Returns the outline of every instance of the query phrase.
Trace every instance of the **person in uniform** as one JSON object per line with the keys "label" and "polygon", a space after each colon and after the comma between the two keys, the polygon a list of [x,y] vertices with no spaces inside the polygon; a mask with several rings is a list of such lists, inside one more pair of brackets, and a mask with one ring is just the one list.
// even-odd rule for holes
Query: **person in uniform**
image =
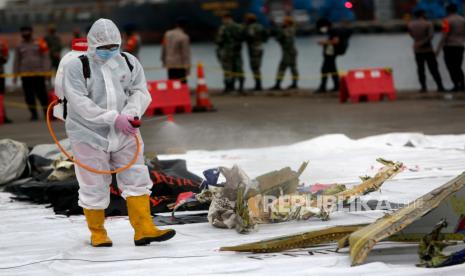
{"label": "person in uniform", "polygon": [[166,32],[163,38],[162,44],[161,59],[163,66],[167,69],[168,77],[171,80],[175,79],[180,80],[184,83],[187,83],[187,76],[189,75],[191,66],[191,54],[190,39],[185,30],[187,22],[184,18],[177,19],[175,28]]}
{"label": "person in uniform", "polygon": [[[13,71],[15,75],[27,74],[21,76],[21,80],[26,103],[31,114],[31,121],[37,121],[38,117],[35,98],[38,98],[42,107],[45,116],[46,116],[48,103],[48,97],[46,85],[46,81],[50,79],[50,77],[46,76],[50,71],[50,59],[48,47],[44,39],[34,40],[33,35],[33,30],[31,26],[25,26],[20,29],[22,41],[16,48],[14,58]],[[17,84],[17,75],[13,79],[13,83]]]}
{"label": "person in uniform", "polygon": [[441,77],[438,68],[437,60],[433,48],[432,41],[434,34],[434,28],[433,23],[426,18],[424,10],[420,9],[414,12],[416,18],[408,24],[408,30],[410,35],[414,41],[413,49],[417,66],[418,77],[421,87],[420,92],[427,92],[426,76],[425,71],[425,63],[426,63],[432,76],[436,83],[438,91],[442,92],[444,89]]}
{"label": "person in uniform", "polygon": [[242,50],[243,34],[242,26],[235,22],[230,14],[225,14],[222,19],[222,24],[220,27],[215,40],[217,47],[217,54],[223,70],[224,76],[224,83],[225,87],[224,92],[228,93],[235,90],[235,83],[237,79],[239,83],[238,91],[243,94],[244,84],[244,79],[245,81],[243,70]]}
{"label": "person in uniform", "polygon": [[443,30],[442,28],[443,36],[438,51],[442,48],[444,52],[444,59],[451,79],[454,85],[452,91],[465,91],[464,74],[462,67],[465,38],[465,18],[458,14],[457,13],[457,5],[453,4],[447,5],[447,12],[448,16],[443,20]]}
{"label": "person in uniform", "polygon": [[282,52],[282,57],[278,69],[275,86],[270,90],[281,90],[281,83],[284,78],[286,70],[290,68],[292,75],[292,84],[287,89],[297,89],[298,85],[299,73],[297,67],[297,57],[298,53],[295,44],[295,40],[296,30],[294,21],[292,17],[286,16],[281,27],[274,28],[273,33],[281,48]]}
{"label": "person in uniform", "polygon": [[49,49],[49,54],[52,68],[56,71],[58,67],[59,63],[61,59],[61,52],[63,47],[61,41],[60,37],[56,34],[56,28],[54,25],[50,25],[48,29],[48,35],[44,38],[47,45]]}
{"label": "person in uniform", "polygon": [[266,29],[260,24],[257,21],[256,15],[252,13],[248,13],[245,17],[244,32],[244,39],[247,45],[250,67],[252,71],[255,82],[255,91],[262,91],[262,83],[261,68],[263,53],[263,43],[267,41],[268,37],[268,33]]}

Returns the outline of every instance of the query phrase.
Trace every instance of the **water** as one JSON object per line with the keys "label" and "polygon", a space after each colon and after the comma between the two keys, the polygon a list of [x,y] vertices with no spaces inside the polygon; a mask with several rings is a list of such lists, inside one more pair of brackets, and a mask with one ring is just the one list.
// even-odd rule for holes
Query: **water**
{"label": "water", "polygon": [[[401,90],[419,90],[411,38],[406,34],[357,34],[352,37],[347,54],[338,60],[339,70],[347,70],[353,68],[382,67],[390,67],[394,69],[395,86]],[[317,43],[322,37],[313,36],[313,37],[298,38],[297,45],[299,53],[298,66],[302,80],[300,81],[301,87],[310,88],[316,88],[319,84],[319,75],[322,59],[322,49]],[[197,61],[203,61],[205,66],[207,84],[213,88],[222,88],[222,74],[215,53],[215,46],[211,43],[192,44],[192,53],[194,65]],[[279,46],[274,39],[270,39],[266,45],[262,68],[264,86],[270,88],[273,84],[281,54]],[[142,64],[147,67],[162,66],[159,60],[160,46],[147,46],[142,48],[140,55]],[[452,87],[441,53],[438,59],[442,76],[446,87]],[[245,71],[248,75],[246,85],[252,88],[253,82],[248,64],[245,48],[243,54]],[[154,71],[148,70],[146,74],[148,79],[162,79],[167,77],[165,71]],[[435,89],[434,83],[428,72],[428,88]],[[195,87],[195,78],[190,78],[190,85]],[[440,36],[438,33],[435,37],[435,45],[437,45]],[[284,85],[289,84],[289,71]]]}
{"label": "water", "polygon": [[189,139],[186,130],[175,122],[175,118],[167,116],[157,117],[150,119],[144,119],[143,122],[144,132],[144,136],[149,135],[153,136],[157,143],[161,143],[169,147],[165,148],[163,153],[183,153],[186,151],[188,139]]}
{"label": "water", "polygon": [[[357,34],[352,37],[350,47],[346,55],[338,59],[339,70],[347,70],[353,68],[382,67],[390,67],[394,69],[395,86],[400,90],[417,90],[419,86],[417,78],[411,39],[407,34]],[[312,36],[314,37],[297,38],[297,45],[299,53],[298,64],[301,77],[300,86],[306,88],[316,88],[319,84],[319,73],[322,60],[322,49],[317,43],[322,37]],[[210,88],[222,88],[223,82],[222,72],[215,53],[215,45],[211,43],[198,43],[192,45],[193,65],[200,61],[204,63],[207,83]],[[146,69],[147,80],[166,79],[166,72],[161,67],[159,45],[150,45],[142,47],[140,55],[141,62]],[[281,54],[279,46],[273,38],[266,43],[262,69],[263,83],[265,87],[273,86],[277,68]],[[439,58],[440,70],[447,89],[452,86],[441,54]],[[243,52],[244,62],[244,69],[247,74],[246,87],[253,87],[253,82],[248,64],[245,48]],[[434,83],[428,74],[428,85],[431,89],[435,89]],[[195,77],[191,77],[189,83],[191,87],[195,87],[196,81]],[[7,72],[11,72],[12,57],[6,67]],[[284,85],[288,85],[290,76],[288,71]],[[435,46],[439,39],[439,33],[435,38]],[[195,67],[192,72],[195,76]]]}

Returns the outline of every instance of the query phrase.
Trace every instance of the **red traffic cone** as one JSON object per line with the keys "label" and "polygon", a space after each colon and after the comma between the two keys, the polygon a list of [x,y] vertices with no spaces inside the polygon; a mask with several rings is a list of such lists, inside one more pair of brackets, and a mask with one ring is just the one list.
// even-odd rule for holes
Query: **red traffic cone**
{"label": "red traffic cone", "polygon": [[197,66],[197,79],[196,100],[196,105],[193,109],[194,112],[202,112],[215,111],[215,110],[209,98],[208,88],[205,79],[203,65],[200,61]]}

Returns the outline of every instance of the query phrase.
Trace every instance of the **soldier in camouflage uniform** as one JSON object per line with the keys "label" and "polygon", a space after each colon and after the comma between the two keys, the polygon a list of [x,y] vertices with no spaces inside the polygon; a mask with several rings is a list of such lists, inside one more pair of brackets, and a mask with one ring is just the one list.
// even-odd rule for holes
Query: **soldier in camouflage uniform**
{"label": "soldier in camouflage uniform", "polygon": [[282,26],[274,29],[273,33],[281,47],[282,51],[282,58],[279,66],[275,85],[271,90],[281,90],[281,83],[284,77],[286,69],[290,67],[292,74],[292,85],[287,89],[297,89],[298,87],[297,82],[298,84],[299,75],[297,67],[297,55],[298,53],[295,44],[295,37],[296,31],[294,21],[292,17],[286,16],[284,19]]}
{"label": "soldier in camouflage uniform", "polygon": [[261,24],[257,23],[257,19],[255,14],[250,13],[245,16],[244,37],[248,47],[248,52],[250,64],[251,69],[253,73],[255,81],[255,91],[261,91],[262,89],[261,74],[260,70],[262,62],[263,52],[263,42],[266,42],[268,38],[268,32]]}
{"label": "soldier in camouflage uniform", "polygon": [[216,38],[217,50],[217,54],[223,69],[224,73],[225,93],[232,92],[235,88],[235,84],[236,78],[239,82],[239,86],[238,91],[242,93],[244,84],[244,75],[243,71],[242,50],[243,33],[242,26],[234,22],[230,14],[223,15],[223,23],[219,30]]}

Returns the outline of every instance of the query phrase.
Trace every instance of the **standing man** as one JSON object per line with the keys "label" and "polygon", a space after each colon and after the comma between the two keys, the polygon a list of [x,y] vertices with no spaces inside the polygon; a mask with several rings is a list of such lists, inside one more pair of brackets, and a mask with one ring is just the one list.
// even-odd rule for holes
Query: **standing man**
{"label": "standing man", "polygon": [[336,62],[337,56],[345,54],[347,50],[351,33],[349,29],[336,29],[332,27],[332,22],[324,18],[317,21],[317,27],[319,32],[323,34],[328,36],[328,38],[324,40],[319,41],[318,44],[322,46],[323,50],[323,63],[321,69],[321,82],[319,88],[315,93],[323,93],[327,92],[327,81],[330,76],[333,80],[334,86],[332,90],[334,92],[339,91],[339,74]]}
{"label": "standing man", "polygon": [[248,52],[251,70],[252,70],[255,81],[255,91],[261,91],[262,89],[261,73],[260,70],[262,62],[263,52],[263,43],[267,41],[268,37],[268,33],[264,27],[260,24],[257,21],[256,15],[252,13],[248,13],[245,17],[244,38],[247,44],[248,48]]}
{"label": "standing man", "polygon": [[[88,50],[86,55],[70,60],[64,69],[64,95],[67,100],[68,115],[66,121],[66,132],[71,142],[73,153],[77,160],[92,168],[106,171],[121,168],[131,161],[137,148],[134,137],[140,140],[141,146],[136,163],[128,169],[116,174],[117,183],[127,204],[129,220],[134,230],[134,242],[136,246],[168,240],[176,234],[172,229],[161,230],[154,226],[150,211],[149,197],[152,185],[148,170],[144,163],[142,139],[138,130],[133,127],[131,123],[137,117],[141,118],[151,101],[142,66],[132,54],[120,52],[121,36],[117,26],[109,19],[99,19],[93,25],[88,33]],[[110,186],[113,177],[108,174],[97,174],[75,165],[76,174],[79,184],[79,204],[83,209],[91,236],[91,245],[95,247],[113,246],[104,227],[105,211],[110,202]]]}
{"label": "standing man", "polygon": [[183,18],[176,19],[176,27],[173,29],[166,32],[163,38],[162,44],[161,59],[163,66],[168,70],[168,78],[171,80],[180,80],[184,83],[187,83],[187,78],[190,73],[191,63],[191,56],[190,39],[185,30],[187,21]]}
{"label": "standing man", "polygon": [[434,28],[433,23],[427,20],[424,11],[420,9],[414,12],[416,19],[411,21],[408,25],[409,34],[413,38],[414,42],[413,48],[417,65],[417,69],[422,93],[427,92],[425,69],[425,63],[426,63],[432,76],[436,83],[438,92],[443,92],[444,89],[441,77],[438,69],[438,65],[432,44],[432,40],[434,35]]}
{"label": "standing man", "polygon": [[[33,41],[33,29],[29,26],[25,26],[20,28],[22,38],[22,42],[15,48],[14,66],[13,68],[14,74],[23,74],[21,78],[23,90],[25,96],[25,100],[31,114],[31,121],[37,121],[38,119],[35,97],[38,98],[43,110],[45,117],[47,112],[48,98],[46,86],[46,79],[50,80],[50,60],[48,46],[44,40]],[[17,84],[17,76],[15,76],[12,83]],[[27,74],[32,74],[31,76]]]}
{"label": "standing man", "polygon": [[[9,51],[8,44],[6,40],[7,39],[3,39],[1,40],[0,41],[0,74],[4,74],[4,66],[7,62],[8,61]],[[0,77],[0,95],[4,96],[6,91],[5,78],[6,77]],[[2,106],[1,109],[3,109],[4,115],[4,123],[8,124],[13,122],[12,121],[12,120],[7,117],[6,110],[4,106]]]}
{"label": "standing man", "polygon": [[50,25],[48,29],[48,35],[44,38],[46,43],[47,43],[49,50],[49,54],[52,68],[56,71],[58,67],[59,63],[61,59],[62,44],[60,38],[56,33],[56,28],[54,25]]}
{"label": "standing man", "polygon": [[126,32],[125,34],[126,40],[124,46],[124,51],[134,55],[137,59],[138,57],[141,45],[141,40],[140,36],[136,33],[134,31],[134,26],[129,26],[126,28]]}
{"label": "standing man", "polygon": [[281,83],[284,78],[287,68],[290,68],[292,75],[292,84],[287,89],[298,89],[298,83],[299,75],[297,67],[297,57],[298,53],[295,44],[295,39],[296,31],[294,21],[291,16],[286,16],[281,27],[275,28],[273,32],[277,40],[281,47],[282,53],[282,57],[279,66],[277,74],[275,86],[270,90],[281,90]]}
{"label": "standing man", "polygon": [[452,81],[454,85],[452,91],[465,91],[464,73],[462,69],[463,56],[464,52],[465,34],[465,19],[457,13],[457,5],[453,4],[448,5],[446,10],[448,15],[443,22],[443,36],[438,51],[438,53],[442,47],[444,51],[444,59]]}
{"label": "standing man", "polygon": [[239,82],[238,92],[243,93],[244,83],[245,80],[243,70],[242,51],[243,31],[241,26],[235,22],[230,14],[225,14],[222,19],[222,24],[220,27],[215,41],[217,46],[217,54],[224,72],[224,81],[225,87],[224,92],[228,93],[235,90],[235,84],[236,78]]}

